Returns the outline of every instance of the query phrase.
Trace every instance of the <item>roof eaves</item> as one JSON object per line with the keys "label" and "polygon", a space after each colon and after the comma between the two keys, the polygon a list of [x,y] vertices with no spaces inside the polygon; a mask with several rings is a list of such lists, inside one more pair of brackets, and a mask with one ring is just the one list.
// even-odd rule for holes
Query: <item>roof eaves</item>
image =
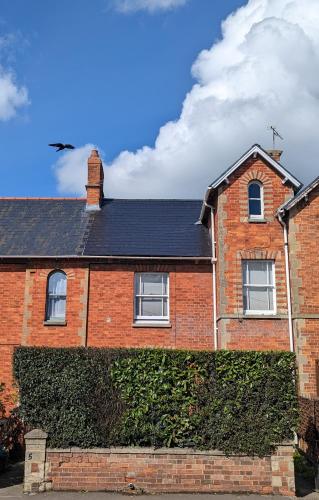
{"label": "roof eaves", "polygon": [[319,176],[318,176],[308,185],[300,191],[293,197],[283,204],[277,211],[283,213],[287,212],[303,199],[307,197],[311,192],[314,189],[319,185]]}
{"label": "roof eaves", "polygon": [[131,255],[78,255],[73,255],[10,255],[0,255],[0,259],[4,260],[9,259],[62,259],[104,259],[125,259],[129,260],[133,259],[142,260],[186,260],[211,261],[211,256],[173,256],[165,255],[167,256],[159,255],[155,256]]}

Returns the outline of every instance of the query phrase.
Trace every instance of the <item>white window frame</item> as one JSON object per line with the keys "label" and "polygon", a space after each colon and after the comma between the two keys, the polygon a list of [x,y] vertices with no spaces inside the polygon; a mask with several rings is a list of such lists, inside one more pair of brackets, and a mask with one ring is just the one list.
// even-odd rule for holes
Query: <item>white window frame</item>
{"label": "white window frame", "polygon": [[[63,270],[57,269],[51,272],[50,272],[47,278],[46,300],[45,317],[45,322],[61,322],[65,321],[66,317],[67,295],[67,275]],[[59,274],[63,275],[66,283],[66,289],[65,294],[50,293],[49,288],[51,279],[55,274]],[[64,315],[58,316],[49,316],[50,305],[50,301],[56,299],[54,298],[63,299],[65,302],[64,311]]]}
{"label": "white window frame", "polygon": [[[263,185],[260,181],[256,180],[251,180],[253,181],[250,181],[247,188],[248,200],[248,210],[249,220],[259,220],[264,219],[264,192]],[[253,214],[250,213],[250,200],[255,201],[260,201],[261,209],[261,214],[257,215]],[[250,197],[249,193],[249,189],[252,184],[256,184],[259,185],[260,189],[260,198],[256,198]]]}
{"label": "white window frame", "polygon": [[[243,306],[244,304],[244,298],[246,290],[249,290],[249,288],[267,288],[268,290],[272,290],[273,296],[273,309],[265,310],[259,310],[243,309],[244,315],[274,315],[277,313],[276,292],[276,284],[275,265],[275,261],[270,259],[264,259],[266,260],[258,259],[248,259],[242,261],[243,292]],[[251,262],[260,262],[267,263],[271,264],[272,270],[272,276],[273,284],[268,283],[262,284],[252,284],[248,282],[248,275],[249,277],[248,268],[248,264]],[[268,270],[267,272],[267,282],[268,280]],[[269,301],[269,293],[268,295],[268,303]]]}
{"label": "white window frame", "polygon": [[[170,293],[169,286],[169,273],[165,272],[139,272],[134,274],[134,322],[160,323],[169,323],[170,304],[169,291]],[[141,298],[158,298],[167,299],[167,315],[157,316],[144,316],[140,314],[136,314],[137,306],[137,302],[139,299],[139,312],[141,312]],[[163,289],[163,276],[167,276],[167,284],[166,286],[167,292],[165,295],[164,293],[156,295],[138,293],[138,279],[139,281],[139,291],[143,290],[142,289],[141,284],[142,280],[142,276],[147,275],[162,275],[162,291]],[[162,302],[162,312],[163,310],[164,299]]]}

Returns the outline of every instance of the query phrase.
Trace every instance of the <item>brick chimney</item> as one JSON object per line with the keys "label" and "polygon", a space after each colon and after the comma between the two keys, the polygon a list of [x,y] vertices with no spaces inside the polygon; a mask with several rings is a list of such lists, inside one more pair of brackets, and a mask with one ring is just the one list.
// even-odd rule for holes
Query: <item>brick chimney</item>
{"label": "brick chimney", "polygon": [[104,174],[102,162],[99,156],[98,150],[93,149],[88,160],[88,182],[86,186],[87,194],[87,199],[86,210],[91,211],[95,211],[100,210],[102,201],[104,196],[103,189]]}
{"label": "brick chimney", "polygon": [[271,150],[267,150],[267,152],[275,161],[280,162],[280,159],[283,152],[282,150],[273,149]]}

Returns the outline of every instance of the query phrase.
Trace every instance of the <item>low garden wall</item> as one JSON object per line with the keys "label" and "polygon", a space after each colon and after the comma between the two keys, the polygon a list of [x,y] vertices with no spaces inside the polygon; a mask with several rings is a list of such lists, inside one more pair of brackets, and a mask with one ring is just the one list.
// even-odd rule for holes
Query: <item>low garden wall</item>
{"label": "low garden wall", "polygon": [[46,448],[46,433],[39,430],[33,430],[25,436],[26,442],[26,454],[24,492],[29,493],[48,490],[81,491],[126,491],[152,493],[175,492],[193,493],[242,492],[269,494],[277,494],[293,496],[295,492],[293,457],[293,444],[280,445],[273,455],[262,458],[240,455],[234,455],[227,457],[221,451],[197,451],[193,449],[164,448],[159,449],[132,447],[102,449],[104,448],[88,449],[74,448],[60,449]]}

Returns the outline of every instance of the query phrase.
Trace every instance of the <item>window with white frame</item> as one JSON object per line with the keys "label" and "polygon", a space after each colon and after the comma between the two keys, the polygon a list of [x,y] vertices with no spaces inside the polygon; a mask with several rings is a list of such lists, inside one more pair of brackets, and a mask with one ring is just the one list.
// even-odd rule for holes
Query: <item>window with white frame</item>
{"label": "window with white frame", "polygon": [[169,278],[168,273],[135,273],[135,320],[138,321],[160,322],[169,320]]}
{"label": "window with white frame", "polygon": [[59,271],[54,271],[49,274],[47,284],[46,312],[46,321],[64,321],[66,313],[66,305],[67,283],[67,279],[66,275],[63,271],[57,270]]}
{"label": "window with white frame", "polygon": [[273,260],[245,260],[242,262],[243,282],[243,305],[245,314],[276,314],[276,300],[275,277],[275,265]]}
{"label": "window with white frame", "polygon": [[248,184],[248,199],[249,219],[263,219],[263,187],[261,183],[257,181],[253,181]]}

